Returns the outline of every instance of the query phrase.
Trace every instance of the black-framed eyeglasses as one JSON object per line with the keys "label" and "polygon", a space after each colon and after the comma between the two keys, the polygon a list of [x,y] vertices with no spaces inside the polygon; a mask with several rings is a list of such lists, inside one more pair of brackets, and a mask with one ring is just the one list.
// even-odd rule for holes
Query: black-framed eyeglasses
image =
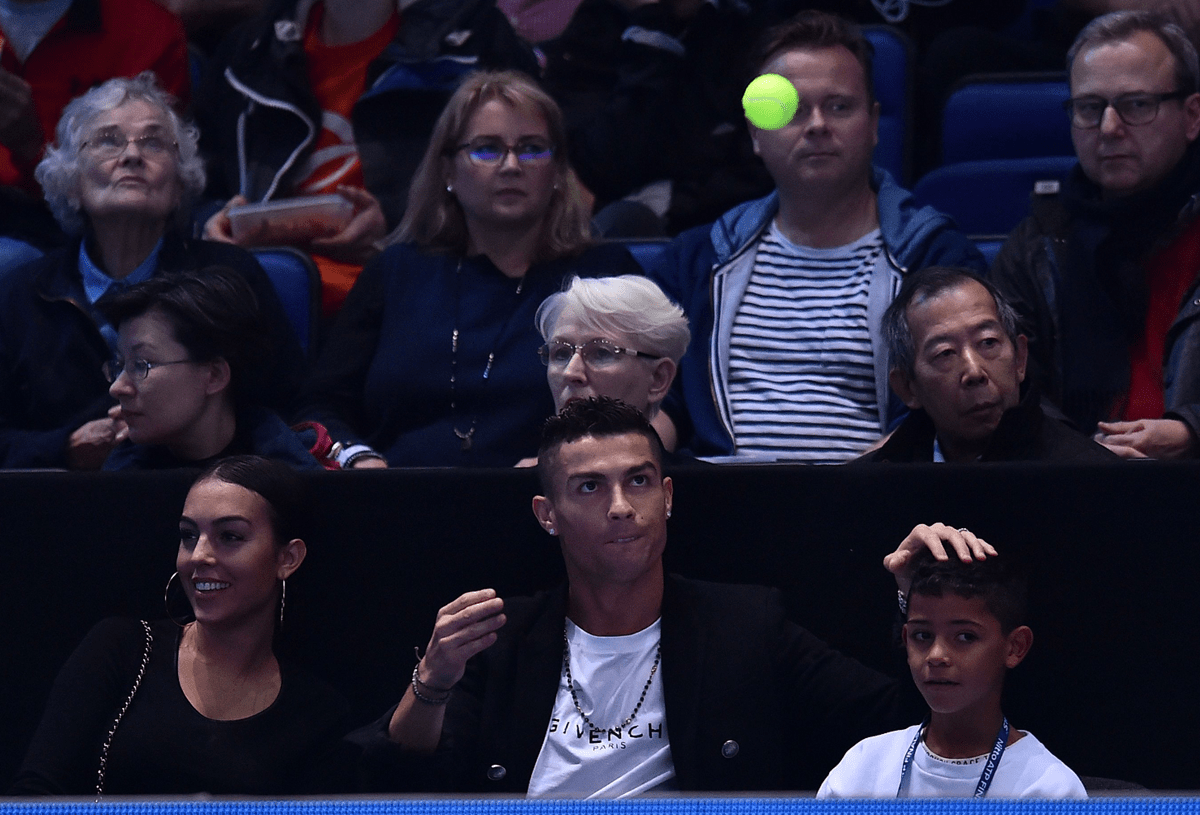
{"label": "black-framed eyeglasses", "polygon": [[133,381],[142,381],[146,379],[152,369],[168,366],[195,362],[189,359],[164,362],[152,362],[140,358],[128,360],[117,357],[103,363],[102,371],[110,384],[115,382],[122,372],[127,372]]}
{"label": "black-framed eyeglasses", "polygon": [[654,355],[618,346],[603,339],[595,339],[582,344],[574,344],[556,341],[541,346],[538,350],[539,357],[544,365],[553,368],[565,368],[577,352],[585,365],[593,369],[605,368],[616,363],[621,356],[640,357],[650,360],[662,359],[662,355]]}
{"label": "black-framed eyeglasses", "polygon": [[473,163],[484,166],[495,166],[503,163],[511,152],[520,164],[541,164],[550,160],[554,154],[554,146],[544,139],[523,139],[515,145],[509,145],[495,138],[479,137],[456,147],[456,151],[466,151],[468,159]]}
{"label": "black-framed eyeglasses", "polygon": [[99,158],[106,160],[119,157],[127,150],[130,143],[136,144],[140,154],[153,158],[163,158],[179,147],[176,142],[159,133],[150,133],[135,137],[129,136],[116,127],[99,131],[81,145],[80,150],[88,149]]}
{"label": "black-framed eyeglasses", "polygon": [[1079,129],[1090,129],[1099,127],[1107,108],[1112,107],[1123,122],[1131,127],[1150,123],[1156,118],[1162,102],[1175,99],[1183,99],[1190,95],[1187,91],[1178,90],[1171,92],[1158,93],[1136,92],[1123,94],[1110,99],[1095,95],[1089,95],[1074,97],[1065,101],[1063,106],[1071,121],[1072,126]]}

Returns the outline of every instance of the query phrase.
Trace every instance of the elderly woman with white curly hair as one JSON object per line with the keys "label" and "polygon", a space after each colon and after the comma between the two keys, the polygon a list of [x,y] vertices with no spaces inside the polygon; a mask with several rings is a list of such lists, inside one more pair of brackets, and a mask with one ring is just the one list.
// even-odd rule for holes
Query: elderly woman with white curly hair
{"label": "elderly woman with white curly hair", "polygon": [[[72,101],[64,110],[51,145],[35,171],[50,208],[66,232],[75,238],[73,244],[11,271],[0,280],[0,467],[96,469],[127,431],[112,402],[101,366],[115,356],[116,333],[94,306],[112,288],[138,283],[164,271],[188,271],[223,265],[244,274],[264,308],[267,331],[275,341],[277,361],[272,381],[262,383],[264,399],[283,408],[301,374],[302,356],[271,283],[251,255],[235,247],[190,240],[184,235],[191,203],[204,187],[205,173],[197,149],[198,133],[172,110],[173,100],[147,71],[137,77],[111,79]],[[164,364],[175,360],[146,359],[151,363]]]}

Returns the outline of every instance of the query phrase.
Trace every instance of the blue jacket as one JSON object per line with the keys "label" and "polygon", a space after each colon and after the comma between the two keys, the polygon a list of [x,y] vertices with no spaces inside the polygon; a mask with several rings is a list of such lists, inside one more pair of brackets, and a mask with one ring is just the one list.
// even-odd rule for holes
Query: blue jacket
{"label": "blue jacket", "polygon": [[[678,427],[680,443],[697,455],[732,455],[736,450],[727,396],[728,355],[732,322],[750,278],[759,239],[779,209],[778,193],[766,197],[735,207],[710,226],[692,229],[679,236],[649,274],[687,313],[692,333],[691,343],[681,363],[674,389],[662,406]],[[920,205],[884,171],[876,167],[873,182],[885,249],[872,275],[868,316],[875,362],[876,395],[880,410],[881,436],[904,414],[904,405],[890,393],[886,348],[879,328],[883,313],[894,297],[905,273],[932,265],[962,266],[986,274],[986,261],[969,239],[958,231],[951,218],[930,207]]]}

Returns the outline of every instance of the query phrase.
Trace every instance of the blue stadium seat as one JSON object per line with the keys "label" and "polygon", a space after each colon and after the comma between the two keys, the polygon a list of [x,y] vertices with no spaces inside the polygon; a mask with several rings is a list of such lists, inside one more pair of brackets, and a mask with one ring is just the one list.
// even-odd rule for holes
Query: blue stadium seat
{"label": "blue stadium seat", "polygon": [[282,246],[253,249],[253,253],[272,282],[299,342],[306,354],[312,355],[318,346],[317,338],[320,322],[321,284],[318,270],[308,254],[293,247]]}
{"label": "blue stadium seat", "polygon": [[0,274],[43,255],[42,251],[30,244],[13,238],[0,236]]}
{"label": "blue stadium seat", "polygon": [[1015,73],[1011,74],[979,74],[964,78],[950,94],[943,109],[941,135],[941,163],[945,165],[968,161],[1074,155],[1068,118],[1062,108],[1062,102],[1070,96],[1065,73]]}
{"label": "blue stadium seat", "polygon": [[636,240],[623,240],[619,242],[628,249],[634,258],[644,270],[648,271],[657,264],[658,260],[664,256],[670,243],[669,239],[640,239]]}
{"label": "blue stadium seat", "polygon": [[1007,235],[1028,213],[1030,194],[1057,192],[1059,185],[1076,163],[1074,156],[971,161],[939,167],[922,177],[912,190],[919,203],[931,205],[953,217],[962,231],[974,238],[994,238]]}
{"label": "blue stadium seat", "polygon": [[1004,243],[1004,240],[999,238],[978,238],[974,240],[975,246],[983,255],[988,268],[991,268],[1000,250]]}
{"label": "blue stadium seat", "polygon": [[874,163],[890,172],[899,183],[904,184],[909,180],[911,168],[911,130],[913,74],[913,45],[906,35],[896,28],[884,24],[863,27],[864,34],[874,48],[873,76],[876,96],[880,104],[879,141],[874,154]]}

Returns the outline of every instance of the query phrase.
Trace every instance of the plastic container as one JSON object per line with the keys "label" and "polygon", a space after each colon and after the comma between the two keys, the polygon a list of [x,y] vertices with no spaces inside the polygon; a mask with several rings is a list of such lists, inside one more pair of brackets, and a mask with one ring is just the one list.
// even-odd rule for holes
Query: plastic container
{"label": "plastic container", "polygon": [[339,195],[329,195],[300,197],[232,207],[228,211],[233,238],[239,244],[262,245],[278,245],[303,244],[315,238],[327,237],[337,233],[348,224],[354,213],[353,204]]}

